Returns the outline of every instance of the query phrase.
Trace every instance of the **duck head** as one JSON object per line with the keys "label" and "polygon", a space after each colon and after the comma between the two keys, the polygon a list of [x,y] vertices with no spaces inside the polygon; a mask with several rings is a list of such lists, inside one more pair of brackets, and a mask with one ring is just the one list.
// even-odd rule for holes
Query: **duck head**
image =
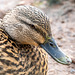
{"label": "duck head", "polygon": [[65,64],[69,64],[71,63],[71,59],[62,52],[56,43],[53,37],[52,37],[50,24],[49,19],[42,11],[35,7],[31,6],[19,6],[17,7],[10,12],[6,14],[6,15],[3,19],[3,26],[4,28],[11,37],[15,40],[21,43],[22,44],[28,44],[36,46],[39,46],[43,48],[48,54],[52,56],[52,58],[53,58],[60,63]]}

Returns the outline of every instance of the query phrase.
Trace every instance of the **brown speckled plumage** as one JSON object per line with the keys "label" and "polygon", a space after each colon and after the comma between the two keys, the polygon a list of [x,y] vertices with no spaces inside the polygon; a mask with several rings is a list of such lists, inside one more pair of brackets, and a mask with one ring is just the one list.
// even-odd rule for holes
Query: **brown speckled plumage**
{"label": "brown speckled plumage", "polygon": [[38,9],[34,7],[30,6],[19,6],[17,7],[10,12],[6,14],[6,15],[3,19],[1,24],[0,25],[1,29],[0,27],[0,75],[47,75],[48,63],[48,59],[47,54],[44,49],[39,46],[40,43],[44,43],[47,35],[51,36],[49,35],[52,35],[48,32],[50,31],[49,23],[50,25],[49,20],[45,14]]}
{"label": "brown speckled plumage", "polygon": [[11,39],[10,39],[8,35],[4,30],[0,29],[0,75],[46,75],[47,73],[47,62],[48,64],[47,59],[47,55],[45,51],[41,48],[35,46],[27,45],[18,45]]}

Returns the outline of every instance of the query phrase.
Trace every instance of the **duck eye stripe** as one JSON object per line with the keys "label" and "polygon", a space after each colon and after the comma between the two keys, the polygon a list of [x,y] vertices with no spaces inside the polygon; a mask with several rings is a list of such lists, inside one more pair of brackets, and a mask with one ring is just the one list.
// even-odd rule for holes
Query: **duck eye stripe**
{"label": "duck eye stripe", "polygon": [[[18,20],[22,23],[28,25],[29,26],[36,31],[38,31],[36,32],[41,34],[39,35],[42,35],[45,39],[46,37],[46,33],[47,33],[44,29],[43,31],[43,27],[42,29],[40,28],[41,26],[30,24],[25,21],[21,19],[16,17],[17,19]],[[45,32],[44,33],[44,31],[45,31]]]}

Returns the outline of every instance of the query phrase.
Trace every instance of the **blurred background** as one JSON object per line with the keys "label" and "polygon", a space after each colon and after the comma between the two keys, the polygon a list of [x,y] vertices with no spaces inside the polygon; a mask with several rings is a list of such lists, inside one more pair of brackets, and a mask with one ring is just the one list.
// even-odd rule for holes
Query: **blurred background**
{"label": "blurred background", "polygon": [[[51,27],[53,36],[56,40],[59,46],[62,50],[66,54],[70,57],[74,59],[75,59],[75,0],[0,0],[0,18],[1,20],[4,16],[4,15],[17,6],[22,5],[31,5],[41,9],[49,18],[51,23]],[[68,65],[64,65],[60,64],[55,61],[49,56],[48,61],[49,59],[48,64],[48,75],[75,75],[75,64]]]}

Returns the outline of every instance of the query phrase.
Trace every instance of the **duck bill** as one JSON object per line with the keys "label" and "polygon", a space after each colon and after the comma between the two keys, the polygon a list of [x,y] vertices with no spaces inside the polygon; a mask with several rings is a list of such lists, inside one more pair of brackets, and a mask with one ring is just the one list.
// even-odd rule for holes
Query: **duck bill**
{"label": "duck bill", "polygon": [[40,45],[48,54],[58,62],[62,64],[69,64],[73,61],[61,51],[53,38],[52,38],[48,40],[49,41],[45,43]]}

